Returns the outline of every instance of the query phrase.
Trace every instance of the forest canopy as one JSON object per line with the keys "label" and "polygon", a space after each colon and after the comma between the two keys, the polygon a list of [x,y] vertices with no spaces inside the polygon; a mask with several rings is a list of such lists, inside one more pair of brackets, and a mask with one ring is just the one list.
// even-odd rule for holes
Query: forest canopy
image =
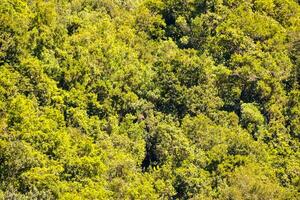
{"label": "forest canopy", "polygon": [[170,199],[271,200],[298,200],[300,195],[300,7],[297,0],[0,0],[0,199],[40,200],[63,199],[67,200],[98,199],[139,199],[143,200]]}

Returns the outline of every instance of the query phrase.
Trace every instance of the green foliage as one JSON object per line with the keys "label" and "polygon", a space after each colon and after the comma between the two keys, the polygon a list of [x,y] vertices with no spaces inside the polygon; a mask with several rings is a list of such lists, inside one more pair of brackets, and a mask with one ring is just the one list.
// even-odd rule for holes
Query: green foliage
{"label": "green foliage", "polygon": [[147,0],[0,0],[0,199],[185,199],[299,199],[300,156],[299,149],[300,125],[300,58],[299,54],[300,8],[296,0]]}

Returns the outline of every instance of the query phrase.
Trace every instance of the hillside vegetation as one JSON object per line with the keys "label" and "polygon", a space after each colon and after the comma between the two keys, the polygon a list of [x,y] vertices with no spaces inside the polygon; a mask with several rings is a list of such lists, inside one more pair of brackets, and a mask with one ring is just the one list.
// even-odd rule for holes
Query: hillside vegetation
{"label": "hillside vegetation", "polygon": [[102,199],[131,200],[181,199],[208,200],[212,199],[229,200],[298,200],[300,195],[300,7],[297,0],[0,0],[0,199],[15,200],[46,200],[63,199],[67,200]]}

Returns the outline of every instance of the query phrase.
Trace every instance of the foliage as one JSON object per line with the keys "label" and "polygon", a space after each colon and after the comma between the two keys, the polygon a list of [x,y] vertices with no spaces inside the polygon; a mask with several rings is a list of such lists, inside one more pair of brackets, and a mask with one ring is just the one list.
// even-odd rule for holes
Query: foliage
{"label": "foliage", "polygon": [[298,199],[300,190],[300,153],[299,149],[300,129],[300,9],[299,2],[290,0],[97,0],[0,0],[0,199],[185,199]]}

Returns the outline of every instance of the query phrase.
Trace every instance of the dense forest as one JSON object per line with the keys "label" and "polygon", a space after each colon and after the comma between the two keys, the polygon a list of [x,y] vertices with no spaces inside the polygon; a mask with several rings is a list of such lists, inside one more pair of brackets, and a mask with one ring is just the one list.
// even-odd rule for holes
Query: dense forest
{"label": "dense forest", "polygon": [[0,200],[39,200],[64,199],[68,200],[101,199],[133,200],[180,199],[208,200],[212,199],[229,200],[298,200],[300,195],[300,7],[297,0],[0,0]]}

